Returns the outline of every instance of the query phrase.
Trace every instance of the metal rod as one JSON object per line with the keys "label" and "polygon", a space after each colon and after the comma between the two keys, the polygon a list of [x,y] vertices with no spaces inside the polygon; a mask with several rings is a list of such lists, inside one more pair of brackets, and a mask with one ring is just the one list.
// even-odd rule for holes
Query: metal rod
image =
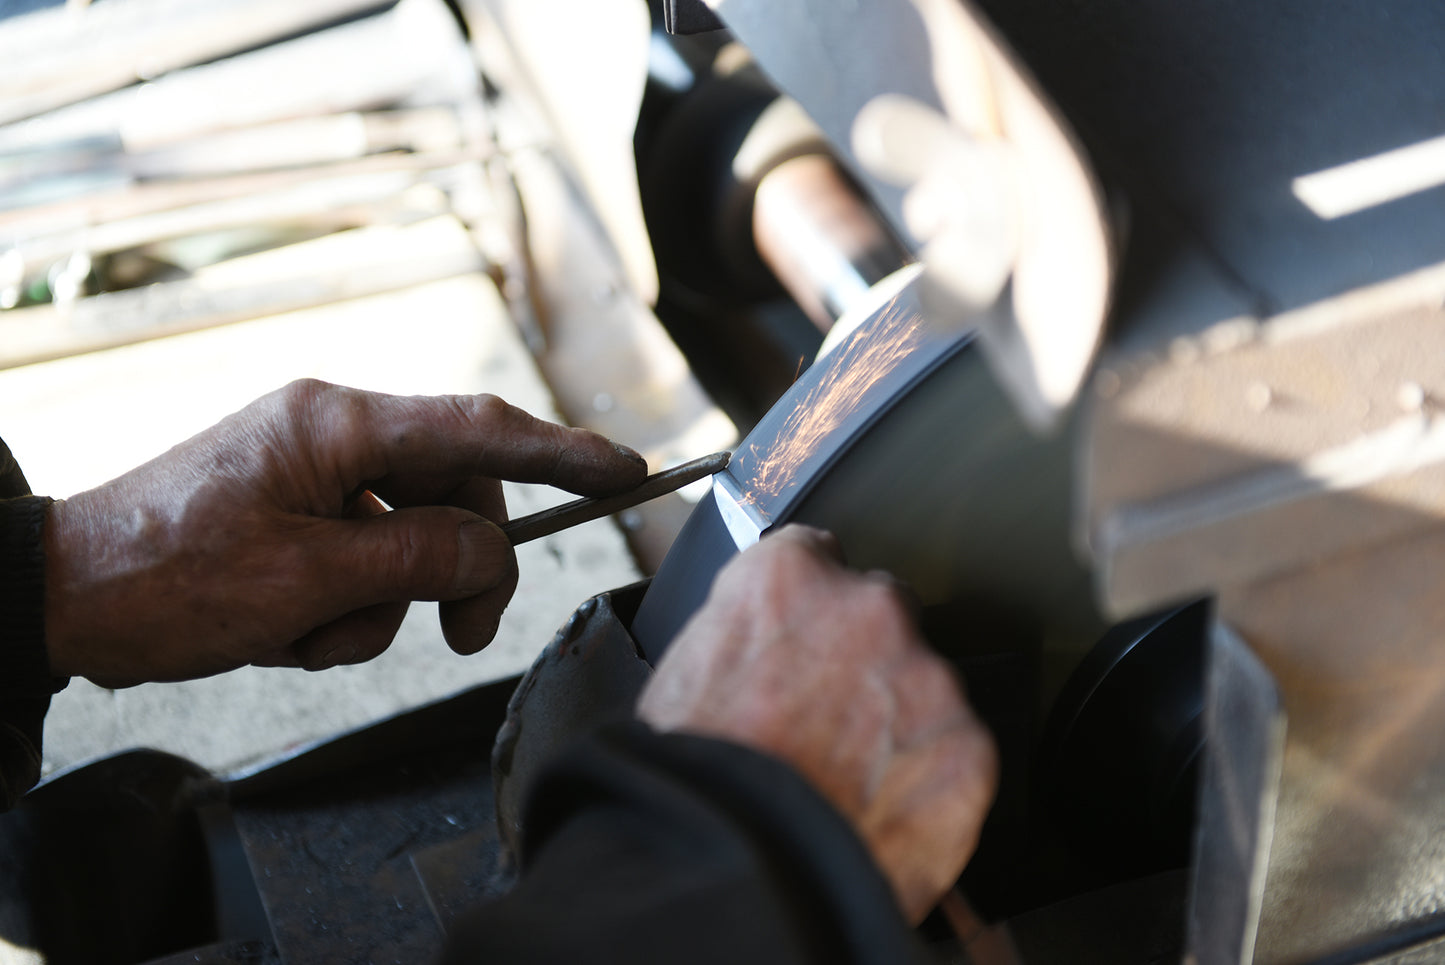
{"label": "metal rod", "polygon": [[906,250],[893,238],[882,218],[831,157],[813,154],[792,158],[769,171],[758,184],[753,210],[753,233],[759,255],[778,280],[820,330],[827,332],[838,318],[867,295],[872,285],[912,260]]}
{"label": "metal rod", "polygon": [[611,496],[580,499],[523,517],[505,524],[501,528],[514,546],[552,534],[579,524],[613,514],[674,491],[688,484],[720,472],[728,465],[732,453],[724,451],[709,455],[651,475],[633,490]]}

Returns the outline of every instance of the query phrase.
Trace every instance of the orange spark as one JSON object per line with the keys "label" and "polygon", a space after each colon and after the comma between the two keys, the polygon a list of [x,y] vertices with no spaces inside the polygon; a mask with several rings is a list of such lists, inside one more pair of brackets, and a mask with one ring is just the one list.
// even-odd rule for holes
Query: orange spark
{"label": "orange spark", "polygon": [[916,312],[900,310],[896,298],[888,306],[876,325],[855,335],[823,362],[827,367],[819,381],[808,390],[787,417],[769,448],[762,452],[755,442],[748,449],[754,463],[750,475],[751,487],[741,500],[757,507],[760,499],[776,497],[796,484],[799,472],[809,457],[820,451],[825,441],[845,423],[866,397],[870,388],[893,369],[923,342],[923,317]]}

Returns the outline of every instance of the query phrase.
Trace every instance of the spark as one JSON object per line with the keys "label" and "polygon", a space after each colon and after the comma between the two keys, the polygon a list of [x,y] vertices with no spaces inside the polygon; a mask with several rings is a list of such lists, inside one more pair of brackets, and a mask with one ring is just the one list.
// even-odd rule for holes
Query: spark
{"label": "spark", "polygon": [[828,368],[789,413],[770,446],[762,450],[755,442],[748,447],[751,486],[741,500],[761,510],[760,501],[777,497],[795,485],[802,469],[810,457],[821,451],[826,440],[847,423],[875,385],[923,342],[923,318],[918,312],[901,310],[896,297],[887,307],[876,325],[857,333],[827,360]]}

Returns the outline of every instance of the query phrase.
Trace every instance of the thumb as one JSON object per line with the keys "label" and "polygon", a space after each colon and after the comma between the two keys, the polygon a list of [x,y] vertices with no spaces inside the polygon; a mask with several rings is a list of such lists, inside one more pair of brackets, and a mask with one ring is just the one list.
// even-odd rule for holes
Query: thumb
{"label": "thumb", "polygon": [[484,593],[515,577],[517,560],[509,540],[495,524],[480,516],[455,507],[430,506],[401,509],[364,519],[330,521],[327,529],[329,587],[335,612],[346,612],[380,602],[408,600],[457,600]]}

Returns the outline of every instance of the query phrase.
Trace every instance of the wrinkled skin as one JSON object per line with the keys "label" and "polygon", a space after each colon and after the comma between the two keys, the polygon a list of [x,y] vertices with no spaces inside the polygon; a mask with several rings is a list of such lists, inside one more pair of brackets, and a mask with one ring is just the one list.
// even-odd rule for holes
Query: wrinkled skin
{"label": "wrinkled skin", "polygon": [[109,483],[51,506],[46,526],[46,636],[52,673],[84,676],[109,687],[202,677],[250,664],[322,668],[368,660],[387,649],[411,600],[440,600],[444,634],[452,650],[471,654],[489,643],[517,583],[516,555],[496,524],[507,518],[499,479],[551,484],[581,495],[605,495],[638,485],[647,472],[643,458],[593,433],[542,422],[490,395],[402,398],[303,381],[274,392],[151,462]]}
{"label": "wrinkled skin", "polygon": [[657,729],[689,732],[733,741],[773,755],[792,765],[851,822],[890,881],[904,913],[919,922],[956,880],[972,853],[997,784],[997,753],[991,736],[971,710],[950,667],[927,647],[896,584],[884,574],[860,574],[844,568],[836,539],[820,531],[791,525],[764,539],[721,570],[707,602],[680,633],[639,699],[637,715]]}

